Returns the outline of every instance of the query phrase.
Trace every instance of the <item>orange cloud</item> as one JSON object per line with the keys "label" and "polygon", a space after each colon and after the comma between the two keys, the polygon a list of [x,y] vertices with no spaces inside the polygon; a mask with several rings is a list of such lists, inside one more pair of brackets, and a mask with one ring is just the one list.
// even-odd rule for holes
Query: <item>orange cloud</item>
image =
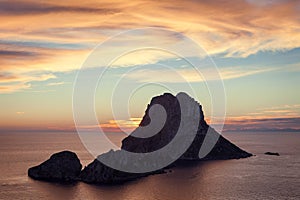
{"label": "orange cloud", "polygon": [[[90,51],[95,45],[122,30],[147,26],[171,29],[187,35],[192,38],[206,49],[209,54],[222,54],[228,57],[246,57],[261,51],[272,51],[292,49],[300,47],[300,37],[299,33],[300,25],[299,15],[300,5],[299,1],[276,1],[262,4],[257,1],[246,1],[242,0],[234,1],[172,1],[168,0],[156,1],[143,0],[131,1],[95,1],[82,2],[54,0],[50,2],[30,1],[21,0],[17,1],[0,1],[0,21],[1,25],[0,38],[0,74],[11,74],[17,77],[24,76],[26,80],[26,74],[38,71],[42,73],[71,71],[78,69]],[[144,53],[140,60],[136,59],[133,64],[132,57],[119,61],[119,65],[127,65],[138,64],[149,60],[153,62],[167,57],[158,57],[154,54],[148,55]],[[2,91],[16,91],[30,87],[30,82],[21,81],[16,85],[11,83],[0,87]],[[132,41],[127,38],[120,41],[120,45],[131,45]],[[225,77],[234,77],[238,75],[225,72]],[[107,54],[113,53],[115,47],[106,49]],[[170,41],[181,40],[175,36]],[[161,36],[158,40],[164,41],[165,37]]]}
{"label": "orange cloud", "polygon": [[31,86],[30,82],[37,81],[44,81],[50,79],[56,78],[57,77],[52,74],[33,75],[27,74],[21,75],[23,74],[15,75],[2,75],[0,74],[1,79],[0,80],[0,94],[3,93],[8,93],[15,92],[20,90],[29,89]]}
{"label": "orange cloud", "polygon": [[128,120],[110,120],[106,123],[101,123],[100,126],[105,132],[125,132],[129,133],[133,131],[136,127],[137,128],[141,120],[141,118],[131,118]]}
{"label": "orange cloud", "polygon": [[240,116],[227,116],[224,129],[226,131],[243,130],[247,130],[251,131],[256,130],[260,131],[285,130],[300,131],[300,107],[299,103],[294,105],[284,105],[280,106],[261,109],[256,110],[256,112],[252,113],[248,113],[248,115]]}
{"label": "orange cloud", "polygon": [[56,86],[65,84],[65,82],[52,82],[54,83],[49,83],[48,86]]}
{"label": "orange cloud", "polygon": [[[114,33],[114,30],[149,26],[169,28],[186,34],[193,37],[211,53],[227,53],[228,56],[247,56],[261,50],[278,50],[299,47],[299,36],[298,32],[299,24],[299,2],[295,1],[285,1],[274,3],[263,6],[244,1],[193,1],[153,1],[141,0],[131,2],[125,1],[89,1],[89,3],[69,1],[53,1],[51,3],[46,3],[22,1],[15,2],[7,1],[2,2],[2,8],[0,12],[2,16],[2,38],[43,39],[49,41],[70,41],[99,42],[106,37]],[[25,28],[23,28],[23,24],[30,24]]]}
{"label": "orange cloud", "polygon": [[19,111],[15,113],[18,115],[22,115],[26,113],[25,112]]}
{"label": "orange cloud", "polygon": [[106,122],[101,123],[97,125],[89,125],[81,126],[77,127],[88,131],[97,131],[99,127],[105,132],[121,132],[130,133],[136,128],[139,126],[141,119],[142,118],[131,118],[128,120],[109,120]]}
{"label": "orange cloud", "polygon": [[237,119],[232,118],[227,120],[224,127],[223,131],[277,131],[300,131],[300,127],[299,125],[300,121],[300,117],[286,117],[286,116],[282,118],[278,117],[272,117],[274,118],[269,117],[263,118],[264,117],[256,118],[249,118],[249,116],[245,117],[240,117]]}

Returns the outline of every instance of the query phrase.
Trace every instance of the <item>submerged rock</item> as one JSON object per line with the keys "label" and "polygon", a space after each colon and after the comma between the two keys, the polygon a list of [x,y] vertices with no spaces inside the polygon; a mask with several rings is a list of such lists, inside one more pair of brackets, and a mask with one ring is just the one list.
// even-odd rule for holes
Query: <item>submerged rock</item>
{"label": "submerged rock", "polygon": [[280,154],[276,152],[266,152],[265,155],[272,155],[279,156]]}
{"label": "submerged rock", "polygon": [[68,151],[61,151],[63,152],[56,153],[52,155],[49,159],[37,166],[28,169],[28,176],[34,179],[41,180],[59,182],[70,182],[77,181],[79,175],[82,168],[80,161],[75,153]]}

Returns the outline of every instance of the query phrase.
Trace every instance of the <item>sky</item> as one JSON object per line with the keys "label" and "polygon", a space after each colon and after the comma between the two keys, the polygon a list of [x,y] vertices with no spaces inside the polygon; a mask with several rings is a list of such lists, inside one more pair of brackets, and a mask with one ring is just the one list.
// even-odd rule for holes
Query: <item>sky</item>
{"label": "sky", "polygon": [[[148,49],[134,51],[117,58],[109,67],[101,65],[101,61],[125,48],[133,48],[138,44],[142,44],[146,47],[151,47],[151,41],[158,41],[163,47],[174,46],[182,47],[184,38],[189,38],[200,46],[206,53],[204,59],[211,58],[218,69],[224,85],[226,98],[226,120],[224,130],[231,131],[251,130],[262,131],[287,130],[300,130],[300,95],[299,91],[300,79],[300,2],[279,0],[195,1],[162,0],[158,1],[139,0],[129,1],[114,0],[90,1],[36,1],[24,0],[10,1],[0,0],[0,131],[30,130],[41,131],[74,131],[74,124],[72,106],[73,90],[77,75],[83,64],[98,45],[115,37],[114,42],[106,46],[96,67],[108,67],[107,73],[99,83],[95,96],[95,111],[101,127],[108,131],[131,130],[137,126],[146,108],[152,97],[167,92],[177,93],[184,90],[202,104],[207,122],[211,120],[212,110],[211,97],[205,81],[185,61],[172,54],[163,51]],[[142,31],[118,37],[119,33],[142,28],[154,29],[153,35],[145,35]],[[117,113],[112,113],[110,96],[114,91],[118,102],[113,105]],[[123,88],[134,88],[141,86],[130,93],[130,99],[126,95]],[[166,34],[155,31],[157,29],[173,31],[175,34]],[[130,116],[118,111],[122,107],[127,109]],[[200,55],[190,54],[188,59],[194,59]],[[118,82],[121,89],[114,90]],[[190,85],[194,88],[195,92],[191,94]],[[212,83],[216,80],[205,80]]]}

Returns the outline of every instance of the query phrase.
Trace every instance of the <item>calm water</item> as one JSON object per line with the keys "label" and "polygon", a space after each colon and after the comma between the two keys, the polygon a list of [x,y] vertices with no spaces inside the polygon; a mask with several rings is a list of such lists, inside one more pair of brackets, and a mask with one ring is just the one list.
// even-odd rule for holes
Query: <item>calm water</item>
{"label": "calm water", "polygon": [[[98,186],[81,183],[70,185],[65,185],[36,181],[27,177],[27,169],[42,162],[55,152],[67,149],[76,152],[84,166],[94,159],[85,149],[75,133],[0,133],[0,199],[91,199],[138,200],[145,199],[166,200],[225,199],[300,199],[300,133],[239,133],[223,134],[230,140],[246,150],[256,155],[250,158],[237,160],[217,161],[212,161],[188,167],[174,169],[172,173],[152,176],[126,184],[118,186]],[[116,144],[120,143],[122,136],[118,134],[112,134],[111,138]],[[282,156],[269,156],[262,154],[267,151],[279,152]]]}

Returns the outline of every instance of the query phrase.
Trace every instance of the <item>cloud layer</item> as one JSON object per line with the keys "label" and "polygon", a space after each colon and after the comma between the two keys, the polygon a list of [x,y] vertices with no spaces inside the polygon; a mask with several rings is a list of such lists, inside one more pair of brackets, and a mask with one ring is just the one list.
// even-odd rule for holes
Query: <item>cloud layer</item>
{"label": "cloud layer", "polygon": [[[54,0],[47,2],[18,0],[20,1],[0,1],[0,8],[0,72],[1,78],[11,74],[11,82],[6,81],[5,85],[0,85],[0,92],[11,92],[30,87],[30,81],[19,81],[19,77],[23,76],[22,80],[39,79],[42,73],[47,74],[59,71],[68,71],[78,69],[80,65],[94,46],[122,30],[143,27],[160,27],[180,32],[190,37],[207,50],[210,55],[221,55],[227,57],[246,57],[261,51],[282,51],[300,47],[300,19],[299,15],[300,9],[299,1],[269,1],[265,3],[250,0],[226,1],[172,1],[168,0],[158,1],[139,0],[135,1],[95,1],[83,2]],[[133,42],[126,37],[120,44],[130,46]],[[131,59],[124,60],[120,65],[133,64]],[[228,77],[234,77],[231,70],[223,73]],[[153,59],[153,55],[146,54],[141,57]],[[114,51],[115,46],[107,49],[107,54]],[[172,40],[179,41],[181,37],[171,36]],[[164,36],[156,40],[165,40]]]}

